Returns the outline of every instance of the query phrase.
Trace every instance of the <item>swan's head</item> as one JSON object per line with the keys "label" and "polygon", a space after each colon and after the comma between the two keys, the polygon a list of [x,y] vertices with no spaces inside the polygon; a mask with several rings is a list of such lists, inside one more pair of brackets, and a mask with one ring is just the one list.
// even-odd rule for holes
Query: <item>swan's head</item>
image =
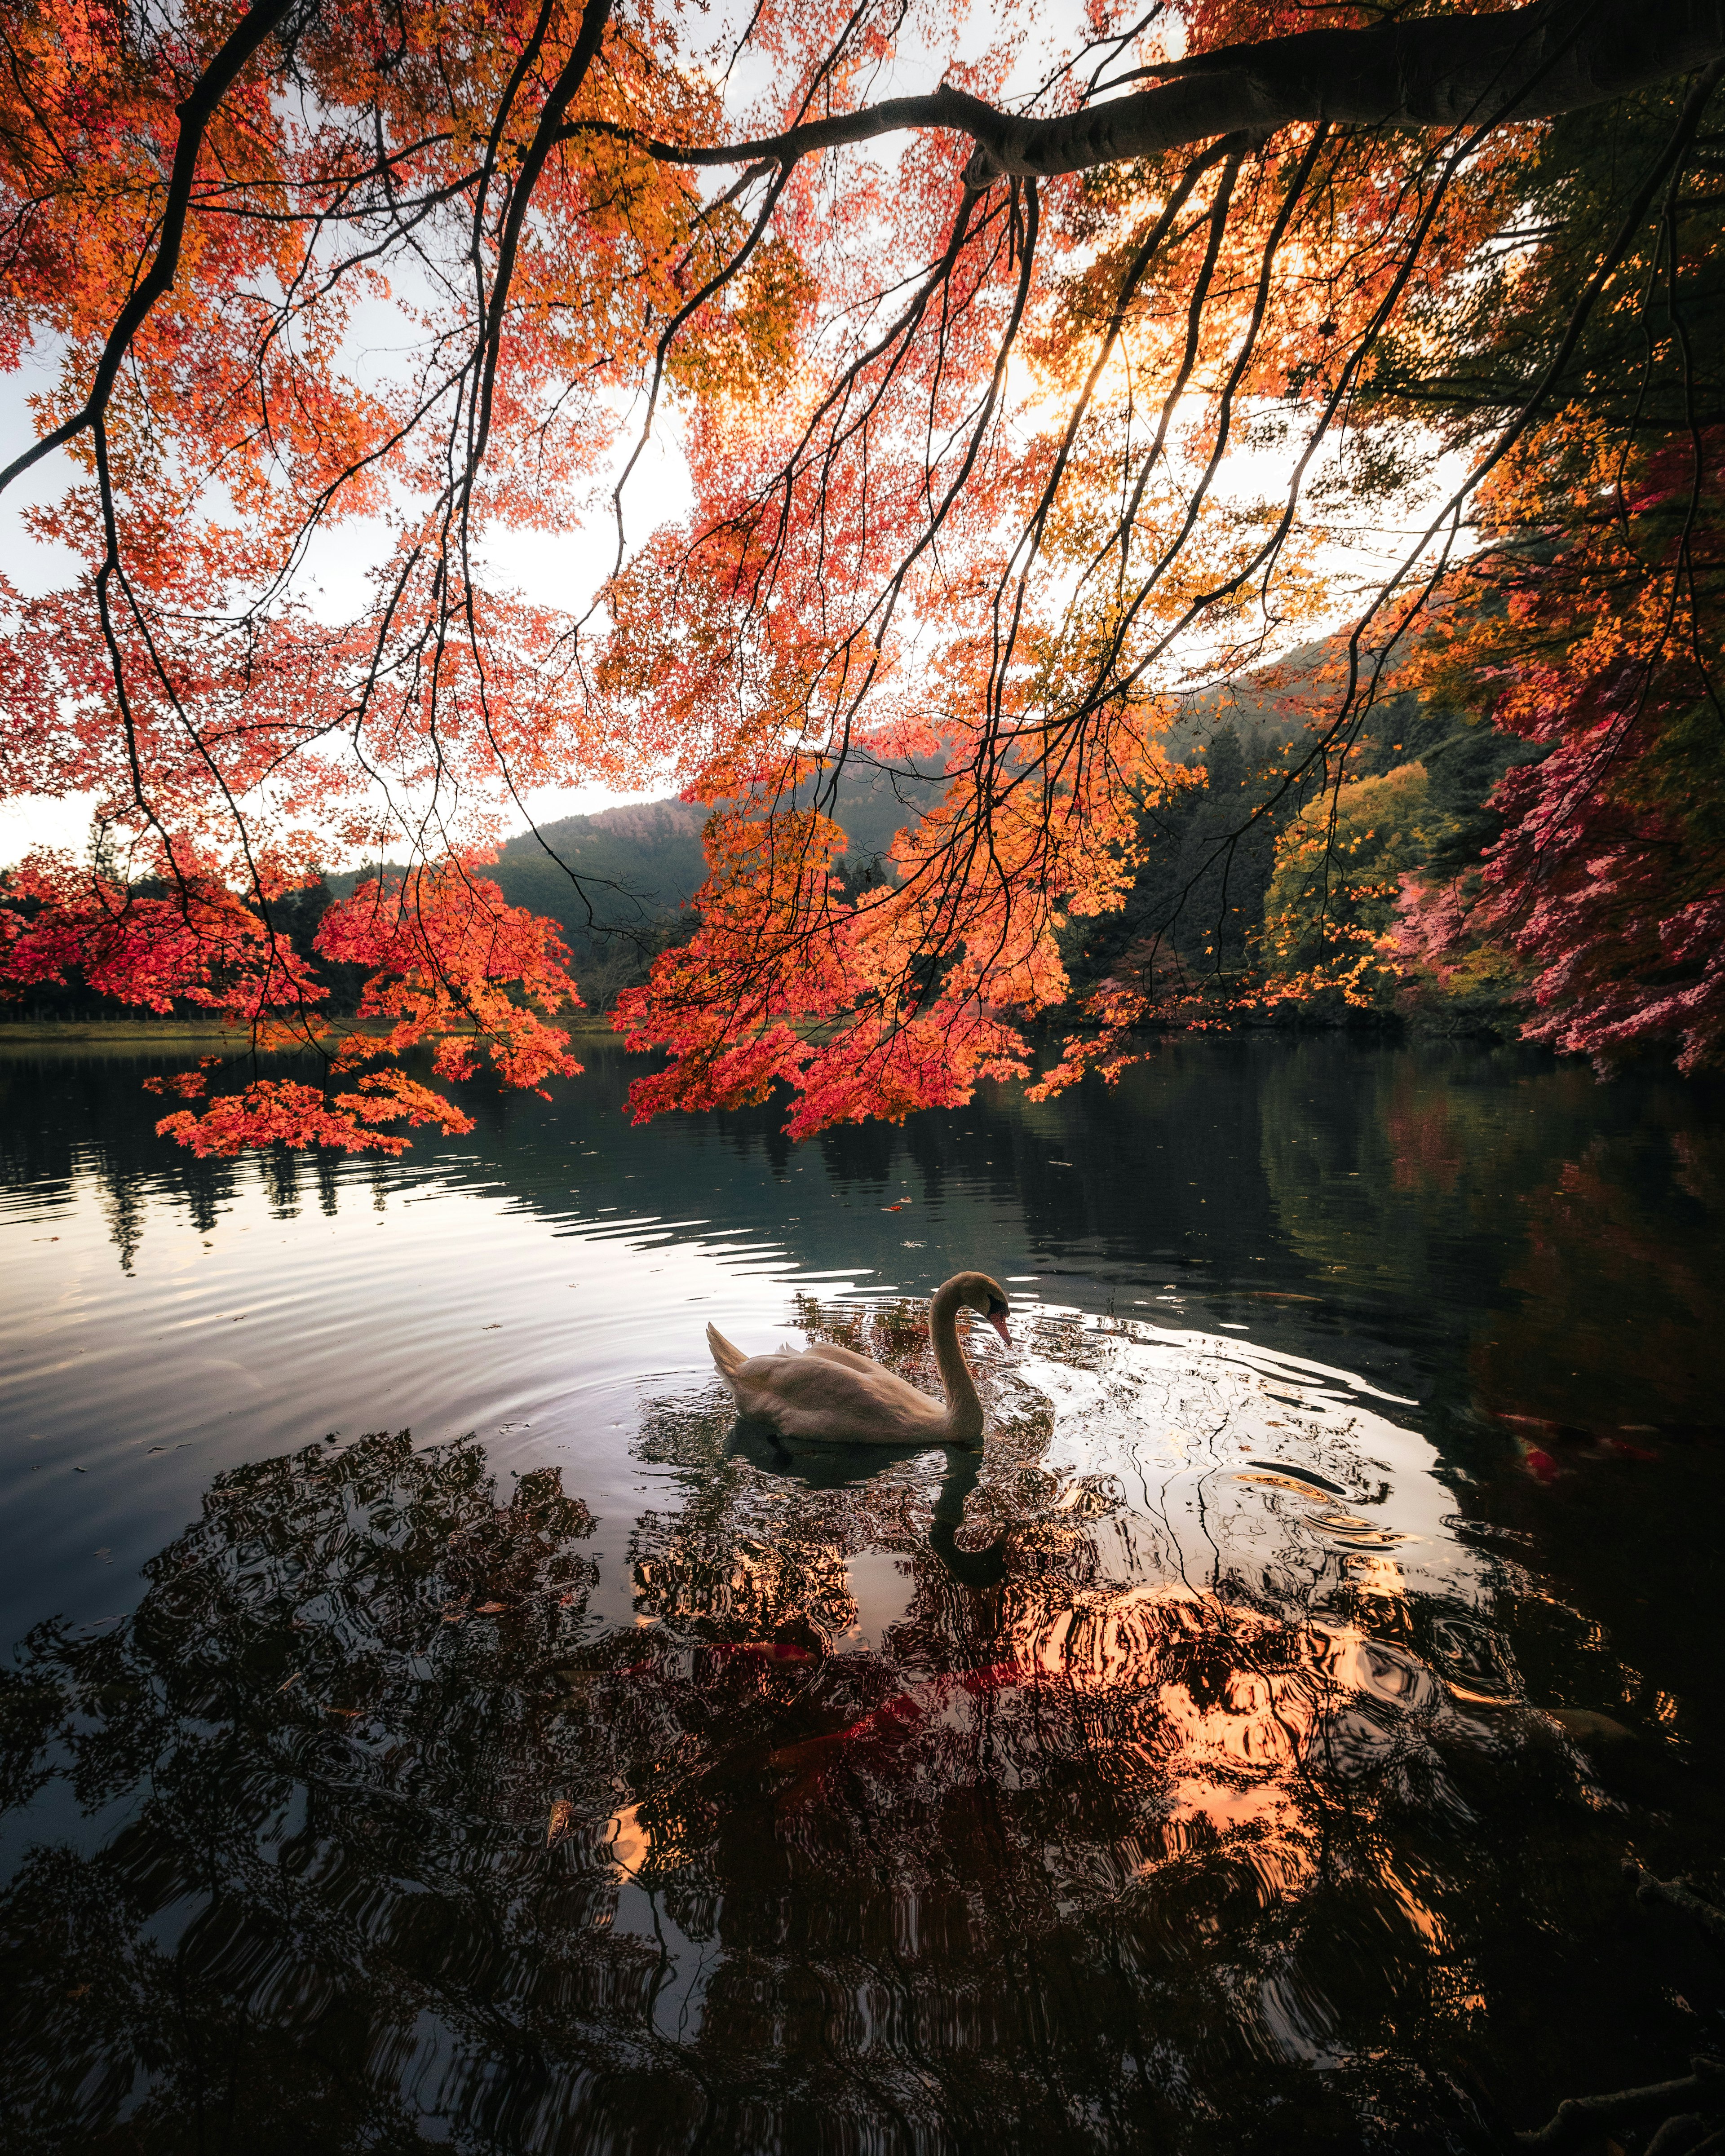
{"label": "swan's head", "polygon": [[959,1276],[960,1304],[986,1317],[1008,1347],[1012,1345],[1006,1322],[1009,1305],[1003,1289],[993,1278],[978,1271]]}

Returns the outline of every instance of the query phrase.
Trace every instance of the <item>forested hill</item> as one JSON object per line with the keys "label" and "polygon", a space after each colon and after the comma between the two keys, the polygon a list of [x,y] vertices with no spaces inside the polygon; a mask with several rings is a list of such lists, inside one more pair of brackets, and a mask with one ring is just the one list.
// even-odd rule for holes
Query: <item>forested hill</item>
{"label": "forested hill", "polygon": [[[1404,870],[1453,879],[1472,871],[1500,828],[1486,800],[1509,764],[1529,749],[1465,714],[1392,693],[1361,716],[1341,788],[1314,801],[1312,778],[1286,789],[1284,783],[1333,708],[1332,648],[1319,643],[1190,705],[1166,737],[1170,755],[1204,782],[1145,802],[1141,828],[1146,857],[1121,911],[1073,922],[1063,952],[1076,992],[1106,978],[1178,975],[1227,994],[1250,976],[1276,984],[1314,1015],[1336,1001],[1307,985],[1318,961],[1353,947],[1365,955],[1388,927]],[[558,921],[570,944],[584,996],[599,1008],[644,974],[653,954],[693,928],[687,903],[704,878],[703,807],[667,799],[561,819],[509,841],[492,873],[511,901]],[[856,881],[940,790],[932,763],[918,767],[859,767],[841,783],[838,818],[851,841],[840,872]],[[1514,983],[1487,957],[1453,981],[1443,999],[1456,1017],[1491,1021]],[[1401,1000],[1400,983],[1374,960],[1368,1000],[1386,1009]]]}
{"label": "forested hill", "polygon": [[[489,871],[511,901],[558,921],[574,955],[576,976],[589,1004],[608,1004],[619,988],[644,977],[649,956],[693,927],[692,916],[680,912],[706,877],[701,834],[710,810],[705,806],[666,798],[563,818],[509,839]],[[840,870],[855,881],[866,878],[899,829],[916,819],[938,794],[939,765],[906,762],[891,765],[854,765],[841,778],[835,816],[850,842]]]}
{"label": "forested hill", "polygon": [[[560,819],[508,840],[491,872],[511,901],[557,921],[578,952],[592,940],[587,908],[590,902],[597,924],[639,930],[685,906],[706,876],[701,838],[707,808],[671,798]],[[1217,730],[1231,726],[1251,767],[1275,760],[1302,722],[1296,707],[1300,685],[1324,652],[1315,645],[1291,654],[1278,669],[1195,701],[1167,737],[1169,752],[1179,762],[1201,766]],[[895,834],[925,808],[938,793],[939,766],[930,763],[852,767],[841,781],[837,818],[851,842],[840,869],[855,878],[886,852]]]}
{"label": "forested hill", "polygon": [[708,809],[676,799],[662,799],[564,818],[518,835],[504,844],[492,874],[511,901],[561,921],[567,931],[586,923],[586,913],[572,880],[577,878],[601,918],[639,919],[679,908],[692,896],[706,873],[701,837]]}

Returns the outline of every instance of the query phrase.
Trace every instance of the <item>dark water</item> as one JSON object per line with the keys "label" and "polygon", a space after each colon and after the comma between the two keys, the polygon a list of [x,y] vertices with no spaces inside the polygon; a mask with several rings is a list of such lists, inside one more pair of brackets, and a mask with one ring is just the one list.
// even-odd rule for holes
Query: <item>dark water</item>
{"label": "dark water", "polygon": [[[1702,1939],[1630,1893],[1624,1856],[1721,1887],[1721,1333],[1725,1312],[1725,1132],[1718,1096],[1666,1080],[1614,1086],[1518,1053],[1364,1046],[1180,1041],[1120,1086],[1038,1110],[1011,1096],[791,1149],[761,1114],[631,1128],[612,1050],[550,1104],[475,1098],[475,1135],[396,1163],[198,1163],[156,1141],[138,1067],[91,1058],[0,1060],[3,1621],[0,2147],[32,2151],[762,2151],[1499,2149],[1565,2095],[1664,2076],[1722,2041],[1725,1972]],[[973,1345],[992,1411],[984,1462],[782,1455],[734,1433],[701,1342],[708,1319],[748,1348],[823,1330],[927,1373],[916,1296],[972,1264],[1012,1281],[1015,1353]]]}

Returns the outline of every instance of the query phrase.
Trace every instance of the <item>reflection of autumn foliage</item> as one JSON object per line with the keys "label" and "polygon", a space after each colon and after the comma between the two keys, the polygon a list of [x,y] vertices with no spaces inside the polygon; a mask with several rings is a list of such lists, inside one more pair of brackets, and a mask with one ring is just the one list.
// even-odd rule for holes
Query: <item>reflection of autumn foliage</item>
{"label": "reflection of autumn foliage", "polygon": [[1466,1137],[1458,1123],[1450,1088],[1420,1084],[1414,1066],[1408,1064],[1398,1071],[1385,1106],[1384,1125],[1394,1185],[1399,1190],[1452,1192],[1462,1169]]}
{"label": "reflection of autumn foliage", "polygon": [[1111,1896],[1172,1860],[1244,1836],[1250,1864],[1272,1871],[1283,1897],[1312,1881],[1328,1804],[1345,1801],[1351,1783],[1423,1756],[1437,1719],[1457,1712],[1448,1691],[1415,1658],[1344,1625],[1297,1626],[1190,1589],[1156,1587],[1009,1602],[996,1645],[1014,1648],[1014,1658],[924,1681],[835,1732],[783,1748],[773,1759],[798,1776],[783,1801],[819,1839],[818,1796],[828,1825],[844,1834],[865,1818],[872,1837],[893,1815],[893,1831],[918,1837],[955,1784],[986,1776],[990,1753],[1017,1789],[1062,1787],[1097,1774],[1111,1799],[1102,1842],[1086,1848],[1086,1821],[1070,1816],[1061,1846],[1038,1852],[1035,1867],[1100,1883]]}
{"label": "reflection of autumn foliage", "polygon": [[7,1782],[14,1802],[52,1775],[66,1777],[87,1812],[121,1802],[124,1822],[98,1856],[46,1849],[28,1862],[8,1900],[6,2023],[11,2099],[48,2133],[94,2133],[141,2071],[151,2085],[131,2128],[138,2148],[177,2148],[212,2110],[246,2148],[403,2145],[411,2140],[388,2070],[419,2016],[445,2015],[478,2040],[474,1999],[447,1957],[465,1906],[482,1931],[518,1857],[543,1833],[545,1660],[578,1621],[593,1568],[575,1547],[593,1523],[550,1473],[526,1477],[502,1504],[474,1446],[414,1454],[404,1434],[242,1469],[210,1491],[203,1517],[148,1567],[150,1587],[136,1616],[90,1637],[44,1625],[7,1686]]}
{"label": "reflection of autumn foliage", "polygon": [[[1106,1584],[1096,1556],[1118,1500],[1033,1475],[1025,1495],[1045,1502],[1042,1527],[998,1593],[967,1594],[925,1555],[902,1558],[907,1609],[875,1652],[839,1651],[727,1694],[729,1753],[630,1813],[633,1858],[677,1909],[697,1908],[725,1952],[704,1992],[705,2071],[731,2059],[779,2118],[824,2099],[862,2124],[886,2098],[866,2028],[890,2013],[904,2016],[928,2066],[921,2101],[958,2140],[990,2115],[1034,2117],[1052,2133],[1067,2106],[1107,2118],[1122,2086],[1134,2099],[1117,2123],[1120,2146],[1210,2147],[1278,2146],[1276,2136],[1194,2133],[1173,2090],[1204,2087],[1233,2124],[1268,2106],[1279,2136],[1301,2134],[1299,2061],[1384,2050],[1375,2100],[1399,2110],[1396,2083],[1466,2030],[1477,1992],[1480,1851],[1460,1866],[1416,1854],[1461,1779],[1547,1774],[1551,1740],[1508,1703],[1502,1644],[1461,1610],[1410,1598],[1388,1563],[1378,1596],[1337,1589],[1322,1614],[1257,1604],[1240,1578],[1220,1589]],[[798,1622],[786,1599],[758,1596],[762,1489],[748,1477],[719,1506],[660,1522],[637,1551],[643,1605],[692,1624],[704,1585],[721,1625],[760,1614]],[[839,1553],[865,1520],[859,1492],[829,1492],[824,1507],[834,1543],[816,1543],[814,1502],[788,1530],[815,1591],[798,1637],[852,1621]],[[716,1729],[715,1661],[697,1645],[655,1658],[653,1692],[684,1738]],[[1350,2076],[1341,2074],[1313,2145],[1352,2145]],[[819,2097],[803,2059],[835,2043],[846,2073]],[[1016,2037],[1027,2019],[1048,2034],[1031,2058]]]}
{"label": "reflection of autumn foliage", "polygon": [[[709,1395],[654,1407],[639,1450],[667,1493],[629,1545],[634,1623],[595,1624],[594,1519],[549,1471],[522,1477],[506,1503],[470,1443],[415,1454],[404,1436],[311,1449],[223,1478],[198,1521],[154,1560],[136,1615],[80,1635],[44,1625],[3,1686],[8,1796],[49,1803],[64,1784],[94,1821],[91,1851],[39,1849],[0,1911],[0,2049],[25,2146],[57,2152],[122,2130],[142,2156],[178,2156],[211,2115],[247,2153],[410,2148],[424,2120],[460,2150],[891,2146],[911,2112],[931,2148],[1168,2148],[1189,2156],[1283,2147],[1354,2148],[1382,2121],[1487,2147],[1472,2099],[1457,2099],[1474,2017],[1519,1923],[1548,1940],[1550,1909],[1527,1898],[1527,1835],[1599,1832],[1555,1732],[1525,1707],[1491,1602],[1455,1569],[1421,1589],[1404,1538],[1332,1503],[1376,1503],[1349,1424],[1307,1433],[1304,1477],[1253,1461],[1226,1411],[1165,1456],[1169,1481],[1130,1502],[1123,1476],[1064,1465],[1029,1385],[996,1370],[988,1456],[967,1516],[1005,1532],[1005,1578],[973,1589],[927,1549],[937,1454],[838,1481],[726,1450],[732,1416]],[[1107,1412],[1142,1421],[1153,1401],[1125,1383],[1143,1343],[1053,1324],[1039,1335]],[[915,1369],[923,1345],[915,1312],[808,1310]],[[886,1558],[902,1594],[864,1645],[858,1563]],[[1186,1560],[1170,1527],[1176,1480],[1202,1508]]]}
{"label": "reflection of autumn foliage", "polygon": [[[1644,1205],[1623,1146],[1599,1138],[1528,1202],[1527,1255],[1505,1284],[1521,1291],[1516,1306],[1493,1322],[1493,1337],[1475,1348],[1471,1370],[1482,1401],[1494,1409],[1533,1414],[1584,1430],[1648,1425],[1654,1402],[1661,1422],[1719,1424],[1717,1371],[1702,1358],[1725,1313],[1725,1258],[1716,1229],[1680,1240]],[[1578,1334],[1609,1342],[1609,1354],[1574,1353]]]}

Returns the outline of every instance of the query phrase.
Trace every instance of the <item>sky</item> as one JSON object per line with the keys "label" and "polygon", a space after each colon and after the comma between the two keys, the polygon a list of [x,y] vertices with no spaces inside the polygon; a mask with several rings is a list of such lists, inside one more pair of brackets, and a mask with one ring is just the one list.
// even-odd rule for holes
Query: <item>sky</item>
{"label": "sky", "polygon": [[[485,560],[498,580],[536,601],[577,609],[586,604],[614,560],[614,530],[603,512],[562,535],[500,531],[488,536]],[[26,527],[28,509],[54,499],[73,475],[72,461],[62,454],[47,460],[0,497],[0,571],[22,594],[40,594],[66,583],[77,568],[69,550],[41,542]],[[625,507],[631,542],[686,512],[691,499],[687,469],[678,444],[675,413],[661,410],[651,442],[631,478]],[[382,526],[357,519],[321,535],[306,564],[303,592],[314,609],[336,616],[385,542]],[[84,797],[60,801],[29,796],[0,801],[0,867],[41,844],[81,849],[89,832],[90,805]],[[28,356],[17,373],[0,379],[0,463],[8,461],[36,437],[28,400],[49,385],[59,357],[51,347]],[[931,44],[908,33],[866,90],[874,98],[925,91],[939,80],[941,69]],[[359,310],[350,339],[349,367],[358,380],[388,366],[388,348],[400,346],[403,319],[392,305]],[[668,791],[668,788],[621,795],[596,786],[575,792],[547,790],[524,796],[523,808],[537,822]],[[1056,0],[1053,8],[1032,11],[1020,73],[1027,80],[1042,77],[1051,38],[1081,18],[1071,0]],[[1232,456],[1222,476],[1227,492],[1281,492],[1289,450]],[[1374,561],[1387,567],[1418,527],[1414,502],[1394,522],[1409,527],[1358,535],[1349,567],[1353,580]],[[754,76],[762,62],[739,67],[727,88],[738,117],[766,85]],[[617,467],[632,449],[639,423],[619,411]],[[999,22],[1010,0],[997,0],[972,18],[973,25]],[[1453,477],[1439,468],[1433,480]]]}

